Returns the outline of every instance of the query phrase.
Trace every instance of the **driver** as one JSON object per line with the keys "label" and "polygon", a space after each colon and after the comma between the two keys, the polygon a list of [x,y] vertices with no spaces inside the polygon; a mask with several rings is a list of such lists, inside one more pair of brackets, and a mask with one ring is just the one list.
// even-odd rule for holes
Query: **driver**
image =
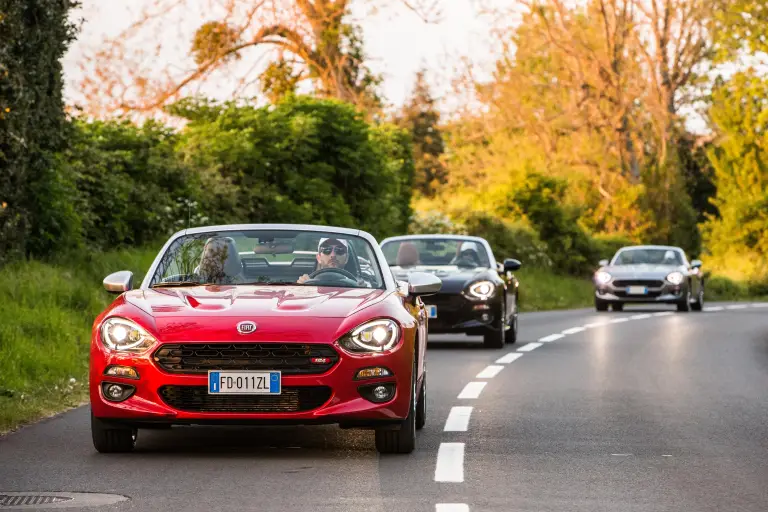
{"label": "driver", "polygon": [[[315,271],[327,268],[335,268],[344,269],[349,257],[348,248],[348,243],[346,240],[334,238],[321,238],[318,247],[318,251],[316,256],[317,262]],[[301,284],[310,279],[309,274],[303,274],[296,282]]]}

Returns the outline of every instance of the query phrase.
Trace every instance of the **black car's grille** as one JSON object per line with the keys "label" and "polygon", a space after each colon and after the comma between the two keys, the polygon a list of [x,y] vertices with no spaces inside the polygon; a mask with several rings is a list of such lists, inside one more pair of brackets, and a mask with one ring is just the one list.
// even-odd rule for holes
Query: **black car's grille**
{"label": "black car's grille", "polygon": [[278,370],[285,374],[318,374],[326,372],[339,361],[338,353],[329,345],[317,344],[283,343],[187,343],[185,344],[164,344],[154,354],[154,359],[161,368],[171,373],[195,374],[206,373],[210,370]]}
{"label": "black car's grille", "polygon": [[466,305],[467,301],[461,295],[455,294],[436,294],[423,297],[423,302],[427,305],[433,305],[437,306],[439,316],[441,311],[457,311],[463,309]]}
{"label": "black car's grille", "polygon": [[663,286],[664,282],[660,280],[652,280],[635,279],[631,280],[615,280],[612,284],[616,287],[639,286],[645,286],[651,288],[658,288]]}
{"label": "black car's grille", "polygon": [[244,395],[222,394],[209,394],[206,386],[173,386],[162,386],[159,391],[161,397],[169,406],[181,411],[194,412],[208,412],[212,413],[227,412],[252,413],[277,413],[310,411],[319,407],[328,401],[332,393],[331,388],[325,386],[283,387],[280,395]]}

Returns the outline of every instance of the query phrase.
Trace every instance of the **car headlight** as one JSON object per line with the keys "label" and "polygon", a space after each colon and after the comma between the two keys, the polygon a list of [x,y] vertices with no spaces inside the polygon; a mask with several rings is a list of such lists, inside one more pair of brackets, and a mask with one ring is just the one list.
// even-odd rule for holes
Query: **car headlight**
{"label": "car headlight", "polygon": [[604,284],[608,283],[611,279],[612,276],[607,272],[603,271],[600,271],[595,274],[595,278],[598,283],[600,284]]}
{"label": "car headlight", "polygon": [[678,285],[682,283],[682,282],[684,278],[683,273],[675,271],[677,272],[673,272],[666,276],[666,280],[674,285]]}
{"label": "car headlight", "polygon": [[104,321],[101,327],[101,339],[103,344],[112,351],[139,353],[144,351],[156,343],[156,339],[144,329],[136,323],[127,319],[116,317],[111,317]]}
{"label": "car headlight", "polygon": [[345,335],[339,340],[341,345],[348,350],[354,352],[384,352],[390,350],[396,345],[400,338],[400,330],[398,324],[392,320],[386,319],[379,319],[364,323]]}
{"label": "car headlight", "polygon": [[468,291],[470,295],[476,298],[485,300],[494,295],[495,287],[493,283],[489,281],[480,281],[470,285]]}

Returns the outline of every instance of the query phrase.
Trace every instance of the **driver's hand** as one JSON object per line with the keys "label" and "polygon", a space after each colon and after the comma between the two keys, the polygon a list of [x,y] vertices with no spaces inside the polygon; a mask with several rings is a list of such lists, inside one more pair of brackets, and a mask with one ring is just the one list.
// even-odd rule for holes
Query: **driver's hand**
{"label": "driver's hand", "polygon": [[298,284],[302,284],[306,281],[310,279],[309,275],[307,274],[305,274],[300,277],[299,278],[297,281]]}

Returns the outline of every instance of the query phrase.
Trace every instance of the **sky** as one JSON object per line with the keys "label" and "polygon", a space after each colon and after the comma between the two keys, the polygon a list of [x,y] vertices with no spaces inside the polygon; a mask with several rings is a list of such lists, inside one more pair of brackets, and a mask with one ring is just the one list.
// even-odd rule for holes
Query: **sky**
{"label": "sky", "polygon": [[[480,13],[480,5],[509,4],[509,0],[441,0],[441,17],[434,23],[426,23],[416,15],[401,6],[398,0],[354,0],[352,16],[361,22],[370,69],[383,76],[383,92],[386,99],[395,106],[401,105],[407,98],[412,88],[416,73],[421,66],[428,69],[427,78],[443,109],[452,108],[451,82],[462,59],[467,59],[483,70],[488,70],[493,63],[494,45],[491,33],[491,21]],[[79,92],[77,82],[82,76],[79,66],[86,51],[98,47],[105,37],[116,36],[133,21],[137,19],[142,9],[152,4],[153,0],[82,0],[82,7],[73,16],[85,19],[78,39],[63,58],[66,84],[65,97],[69,103],[77,101]],[[191,7],[185,14],[185,19],[170,23],[164,34],[165,39],[179,45],[174,54],[165,52],[166,62],[157,62],[157,69],[183,58],[184,49],[189,47],[189,32],[209,19],[202,4],[209,0],[188,0]],[[214,97],[225,88],[214,85],[205,89],[206,94]],[[194,11],[196,2],[201,2],[198,13]],[[372,15],[371,7],[382,6]]]}

